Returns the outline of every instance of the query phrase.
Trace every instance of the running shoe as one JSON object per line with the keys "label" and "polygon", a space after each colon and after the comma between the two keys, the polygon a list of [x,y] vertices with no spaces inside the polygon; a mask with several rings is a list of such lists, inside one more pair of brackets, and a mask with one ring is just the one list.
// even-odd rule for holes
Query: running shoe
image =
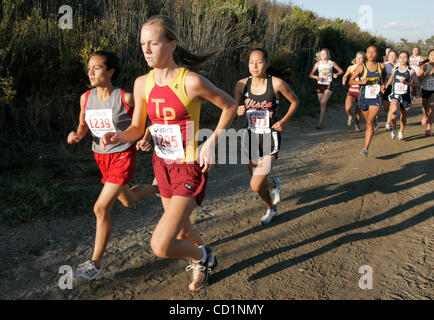
{"label": "running shoe", "polygon": [[275,205],[281,201],[281,194],[280,179],[276,177],[272,179],[274,180],[273,181],[276,185],[276,187],[275,188],[270,190],[269,192],[272,202],[273,205]]}
{"label": "running shoe", "polygon": [[363,148],[361,154],[365,156],[366,158],[368,155],[368,149],[364,148],[364,150]]}
{"label": "running shoe", "polygon": [[[158,187],[158,184],[156,179],[154,176],[154,179],[152,183],[152,186],[154,186]],[[155,193],[156,196],[160,198],[161,197],[158,191],[157,193]]]}
{"label": "running shoe", "polygon": [[427,129],[425,133],[426,136],[431,136],[431,130]]}
{"label": "running shoe", "polygon": [[316,127],[317,130],[322,130],[323,128],[324,127],[320,124],[319,123]]}
{"label": "running shoe", "polygon": [[357,132],[361,132],[361,130],[360,125],[356,123],[355,126],[355,131]]}
{"label": "running shoe", "polygon": [[421,125],[424,126],[427,124],[428,120],[428,118],[427,117],[423,117],[421,121]]}
{"label": "running shoe", "polygon": [[[208,265],[208,271],[210,275],[213,271],[214,272],[218,265],[218,263],[217,259],[215,255],[211,253]],[[184,270],[188,272],[192,270],[193,266],[194,263],[191,260],[190,263]]]}
{"label": "running shoe", "polygon": [[261,222],[263,225],[268,224],[272,221],[272,220],[278,213],[277,209],[275,206],[274,209],[268,209],[265,215],[261,218]]}
{"label": "running shoe", "polygon": [[349,116],[348,117],[347,122],[347,126],[351,126],[353,122],[353,117]]}
{"label": "running shoe", "polygon": [[391,139],[395,139],[396,138],[396,134],[397,134],[396,130],[392,130],[391,133]]}
{"label": "running shoe", "polygon": [[209,262],[211,255],[211,250],[207,247],[205,247],[206,253],[207,254],[205,260],[201,263],[192,263],[190,268],[188,269],[192,271],[191,277],[191,281],[189,287],[190,291],[197,291],[203,288],[208,284],[209,272]]}
{"label": "running shoe", "polygon": [[100,279],[102,275],[102,265],[98,270],[95,265],[93,261],[89,260],[79,265],[77,269],[73,272],[73,277],[77,280],[85,280],[89,281],[96,280]]}
{"label": "running shoe", "polygon": [[399,132],[398,134],[398,138],[400,141],[404,140],[404,137],[403,132]]}
{"label": "running shoe", "polygon": [[392,126],[391,125],[387,123],[385,126],[385,127],[387,131],[391,131],[392,130]]}

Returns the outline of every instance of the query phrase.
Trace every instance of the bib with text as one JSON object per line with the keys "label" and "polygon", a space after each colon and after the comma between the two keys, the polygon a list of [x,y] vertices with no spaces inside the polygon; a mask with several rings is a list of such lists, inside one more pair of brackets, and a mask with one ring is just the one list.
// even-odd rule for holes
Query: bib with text
{"label": "bib with text", "polygon": [[93,135],[99,138],[103,137],[106,133],[111,132],[116,132],[113,122],[112,113],[112,109],[98,109],[92,110],[86,110],[85,115],[85,120],[87,124]]}
{"label": "bib with text", "polygon": [[150,127],[151,134],[155,145],[155,150],[157,155],[161,158],[172,160],[177,160],[185,158],[185,153],[184,151],[181,130],[179,125],[171,125],[155,124]]}
{"label": "bib with text", "polygon": [[253,132],[258,133],[265,133],[270,131],[269,127],[270,127],[269,111],[267,110],[248,110],[246,113],[248,121],[248,129]]}

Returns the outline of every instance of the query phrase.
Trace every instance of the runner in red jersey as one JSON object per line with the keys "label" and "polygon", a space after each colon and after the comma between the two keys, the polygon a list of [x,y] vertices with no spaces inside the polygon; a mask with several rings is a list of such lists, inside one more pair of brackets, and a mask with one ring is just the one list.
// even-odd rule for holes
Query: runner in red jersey
{"label": "runner in red jersey", "polygon": [[99,139],[107,132],[114,132],[126,129],[131,124],[134,102],[133,95],[113,86],[111,80],[119,69],[116,56],[109,52],[100,51],[93,54],[88,63],[88,74],[91,85],[95,88],[82,94],[80,102],[81,107],[78,129],[70,133],[66,139],[69,144],[79,143],[87,134],[90,129],[92,136],[92,148],[94,156],[102,174],[102,182],[104,186],[94,206],[94,211],[97,221],[96,225],[95,244],[92,259],[81,264],[74,272],[74,278],[81,280],[96,280],[102,276],[101,260],[110,237],[112,228],[110,212],[116,200],[120,200],[124,206],[128,207],[137,201],[148,195],[158,193],[158,188],[151,185],[136,185],[129,189],[128,184],[134,176],[136,157],[136,147],[133,142],[129,143],[120,143],[112,145],[104,150],[99,143]]}
{"label": "runner in red jersey", "polygon": [[[354,118],[352,112],[352,108],[354,104],[358,102],[360,87],[359,85],[350,85],[347,95],[345,103],[345,109],[348,115],[347,124],[349,126],[351,126]],[[345,85],[347,80],[349,76],[353,74],[358,65],[366,62],[366,54],[361,51],[357,53],[355,58],[352,62],[352,65],[348,67],[348,68],[342,79],[342,84]],[[355,123],[355,130],[359,132],[360,130],[361,111],[358,105],[356,105],[355,112],[355,116],[356,120]]]}
{"label": "runner in red jersey", "polygon": [[[189,218],[194,208],[203,200],[208,172],[214,164],[213,156],[215,144],[235,118],[237,105],[233,99],[202,76],[179,67],[178,63],[191,66],[205,62],[211,56],[198,56],[186,50],[179,45],[178,29],[174,20],[167,16],[160,15],[149,18],[141,28],[141,38],[142,50],[148,65],[154,69],[147,74],[136,79],[134,89],[135,108],[131,126],[122,133],[107,133],[101,140],[104,145],[121,142],[133,141],[143,135],[147,116],[153,121],[150,129],[155,145],[155,151],[153,161],[155,175],[160,189],[164,212],[153,233],[151,241],[151,248],[156,255],[163,258],[188,258],[193,260],[186,270],[193,270],[189,290],[196,291],[206,286],[210,269],[215,258],[200,236],[194,231]],[[203,144],[199,154],[195,137],[199,124],[200,101],[209,101],[222,110],[219,122],[211,137]]]}

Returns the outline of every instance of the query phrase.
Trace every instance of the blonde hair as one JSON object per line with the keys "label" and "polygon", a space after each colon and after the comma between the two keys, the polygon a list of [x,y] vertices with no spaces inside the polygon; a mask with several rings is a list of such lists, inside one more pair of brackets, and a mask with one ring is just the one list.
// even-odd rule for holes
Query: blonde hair
{"label": "blonde hair", "polygon": [[321,57],[321,53],[322,51],[326,51],[328,55],[328,58],[331,59],[330,52],[327,48],[324,48],[322,49],[318,52],[316,54],[316,61],[318,62],[322,60]]}
{"label": "blonde hair", "polygon": [[176,63],[180,63],[189,66],[194,66],[199,65],[207,61],[215,55],[215,53],[211,53],[206,55],[197,55],[182,47],[180,44],[178,27],[174,19],[166,15],[154,15],[147,19],[143,25],[142,28],[146,25],[158,25],[162,28],[164,37],[169,41],[176,41],[176,48],[174,52],[173,57]]}
{"label": "blonde hair", "polygon": [[361,54],[363,57],[363,63],[365,63],[367,58],[366,57],[366,53],[362,51],[358,51],[356,54],[356,56],[351,62],[353,65],[357,63],[356,62],[357,55]]}

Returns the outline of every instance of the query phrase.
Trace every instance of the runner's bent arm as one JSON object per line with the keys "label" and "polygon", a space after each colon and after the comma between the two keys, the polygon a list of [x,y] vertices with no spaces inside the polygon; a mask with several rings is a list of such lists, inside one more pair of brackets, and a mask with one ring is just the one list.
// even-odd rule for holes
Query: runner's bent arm
{"label": "runner's bent arm", "polygon": [[333,77],[336,78],[344,73],[342,69],[334,62],[333,61],[333,66],[337,71],[338,69],[338,73],[337,74],[333,74]]}
{"label": "runner's bent arm", "polygon": [[235,119],[237,119],[245,114],[246,108],[242,100],[243,96],[243,94],[246,82],[246,79],[241,79],[243,80],[239,80],[236,84],[234,92],[234,97],[236,101],[238,104],[237,113]]}
{"label": "runner's bent arm", "polygon": [[393,69],[388,81],[387,82],[385,86],[387,89],[392,83],[394,78],[395,70],[397,69]]}
{"label": "runner's bent arm", "polygon": [[145,130],[147,114],[147,107],[145,95],[145,84],[146,76],[142,76],[137,78],[134,85],[134,103],[135,107],[134,110],[131,124],[125,131],[117,133],[108,133],[103,136],[100,140],[100,144],[104,150],[106,144],[113,144],[122,143],[139,140],[143,135]]}
{"label": "runner's bent arm", "polygon": [[273,126],[274,129],[278,131],[282,131],[283,129],[283,124],[284,124],[292,117],[296,110],[299,104],[299,102],[298,98],[285,81],[281,79],[273,77],[275,81],[273,85],[279,93],[283,95],[291,104],[286,114],[281,120],[276,122]]}
{"label": "runner's bent arm", "polygon": [[81,95],[80,100],[80,107],[79,124],[77,128],[76,132],[72,132],[68,135],[67,140],[69,144],[73,143],[77,143],[81,141],[87,134],[88,132],[88,128],[87,124],[85,120],[85,113],[83,109],[84,107],[85,99],[86,95],[85,93]]}
{"label": "runner's bent arm", "polygon": [[212,159],[212,151],[220,136],[225,134],[225,129],[227,129],[235,118],[237,109],[237,104],[235,100],[222,90],[216,87],[206,78],[193,72],[189,72],[186,78],[186,92],[188,97],[193,100],[207,100],[222,110],[219,121],[211,137],[208,138],[203,147],[200,153],[200,165],[204,166],[203,172],[209,171],[214,163]]}
{"label": "runner's bent arm", "polygon": [[348,77],[351,73],[350,70],[351,66],[349,67],[348,67],[346,72],[343,77],[342,81],[342,85],[345,85],[346,82]]}
{"label": "runner's bent arm", "polygon": [[318,69],[319,63],[317,62],[314,66],[309,76],[311,78],[317,80],[319,80],[319,76],[314,75],[314,74]]}
{"label": "runner's bent arm", "polygon": [[359,81],[354,80],[361,75],[363,71],[363,66],[360,64],[359,64],[352,75],[349,81],[349,85],[365,85],[367,82],[367,78]]}

